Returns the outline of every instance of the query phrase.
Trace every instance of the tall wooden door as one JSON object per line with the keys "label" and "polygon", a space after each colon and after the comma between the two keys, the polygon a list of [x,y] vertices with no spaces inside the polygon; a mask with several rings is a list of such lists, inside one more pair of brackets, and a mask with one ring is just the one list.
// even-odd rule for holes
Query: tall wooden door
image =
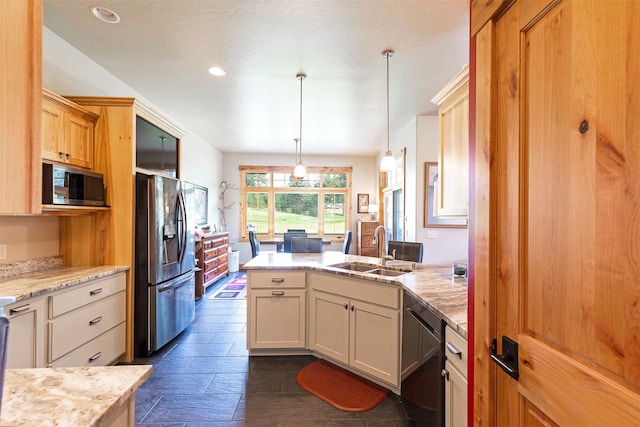
{"label": "tall wooden door", "polygon": [[[574,426],[623,426],[640,424],[640,81],[640,0],[530,0],[491,2],[477,0],[472,7],[472,26],[476,36],[476,59],[475,264],[475,358],[474,423],[478,425],[525,426],[559,425]],[[492,339],[497,338],[496,354],[506,353],[501,343],[503,334],[518,342],[517,381],[490,361]]]}

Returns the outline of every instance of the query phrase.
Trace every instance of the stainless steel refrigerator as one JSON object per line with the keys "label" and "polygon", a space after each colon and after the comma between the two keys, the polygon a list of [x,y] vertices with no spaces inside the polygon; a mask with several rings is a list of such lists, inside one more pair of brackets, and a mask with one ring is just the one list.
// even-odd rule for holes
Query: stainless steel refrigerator
{"label": "stainless steel refrigerator", "polygon": [[134,314],[134,356],[147,356],[161,348],[186,328],[195,319],[195,250],[192,202],[190,197],[193,193],[192,184],[164,176],[136,173],[135,270]]}

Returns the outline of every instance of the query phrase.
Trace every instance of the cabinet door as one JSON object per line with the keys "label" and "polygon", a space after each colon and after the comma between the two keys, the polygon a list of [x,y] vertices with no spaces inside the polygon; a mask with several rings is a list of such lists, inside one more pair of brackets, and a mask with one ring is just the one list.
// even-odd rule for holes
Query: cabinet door
{"label": "cabinet door", "polygon": [[66,112],[64,122],[65,154],[65,161],[72,165],[91,169],[93,166],[93,152],[94,126],[93,122],[84,119]]}
{"label": "cabinet door", "polygon": [[0,1],[0,74],[2,81],[0,88],[0,214],[36,214],[41,212],[41,118],[40,114],[42,75],[42,0],[23,0],[21,1]]}
{"label": "cabinet door", "polygon": [[338,361],[345,363],[349,363],[349,302],[347,298],[313,290],[311,294],[310,311],[310,326],[309,330],[310,338],[310,347],[311,349]]}
{"label": "cabinet door", "polygon": [[37,299],[28,299],[5,307],[5,311],[8,316],[10,321],[8,342],[7,347],[7,358],[6,367],[10,369],[23,368],[35,368],[44,366],[44,362],[43,358],[44,352],[43,344],[44,334],[44,299],[41,298]]}
{"label": "cabinet door", "polygon": [[436,185],[434,209],[434,216],[468,216],[468,168],[469,144],[468,140],[469,126],[469,100],[468,67],[462,69],[433,100],[439,107],[439,144],[438,179]]}
{"label": "cabinet door", "polygon": [[43,99],[42,104],[42,158],[53,161],[64,161],[64,111],[58,106]]}
{"label": "cabinet door", "polygon": [[400,323],[398,311],[385,308],[370,304],[357,300],[352,300],[349,307],[350,317],[350,357],[349,364],[384,381],[394,385],[399,385],[399,367]]}
{"label": "cabinet door", "polygon": [[451,364],[447,361],[445,364],[445,369],[447,373],[445,384],[445,427],[467,427],[467,379]]}
{"label": "cabinet door", "polygon": [[278,290],[250,290],[250,313],[249,317],[250,327],[250,334],[249,341],[251,349],[270,348],[274,349],[283,348],[306,348],[306,310],[305,290]]}

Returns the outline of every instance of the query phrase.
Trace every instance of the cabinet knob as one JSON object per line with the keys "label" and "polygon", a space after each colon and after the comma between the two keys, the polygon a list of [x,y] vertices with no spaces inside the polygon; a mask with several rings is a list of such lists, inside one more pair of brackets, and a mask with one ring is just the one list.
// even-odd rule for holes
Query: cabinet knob
{"label": "cabinet knob", "polygon": [[443,376],[448,382],[449,378],[449,373],[446,369],[442,369],[441,374],[442,378]]}
{"label": "cabinet knob", "polygon": [[348,308],[348,303],[345,303],[344,306],[345,310],[349,309]]}
{"label": "cabinet knob", "polygon": [[355,308],[354,305],[351,305],[351,311],[354,311]]}
{"label": "cabinet knob", "polygon": [[59,158],[62,159],[64,158],[64,153],[62,152],[58,152]]}
{"label": "cabinet knob", "polygon": [[66,153],[65,156],[68,161],[72,156],[70,153]]}

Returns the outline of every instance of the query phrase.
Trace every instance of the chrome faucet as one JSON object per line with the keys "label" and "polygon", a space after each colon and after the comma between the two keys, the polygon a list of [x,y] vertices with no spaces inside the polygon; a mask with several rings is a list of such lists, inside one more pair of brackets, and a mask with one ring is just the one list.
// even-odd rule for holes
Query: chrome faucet
{"label": "chrome faucet", "polygon": [[[378,225],[375,230],[373,236],[372,244],[377,246],[377,254],[381,261],[381,266],[385,267],[388,260],[392,260],[394,258],[386,254],[386,231],[383,225]],[[382,232],[381,240],[378,236],[381,230]]]}

